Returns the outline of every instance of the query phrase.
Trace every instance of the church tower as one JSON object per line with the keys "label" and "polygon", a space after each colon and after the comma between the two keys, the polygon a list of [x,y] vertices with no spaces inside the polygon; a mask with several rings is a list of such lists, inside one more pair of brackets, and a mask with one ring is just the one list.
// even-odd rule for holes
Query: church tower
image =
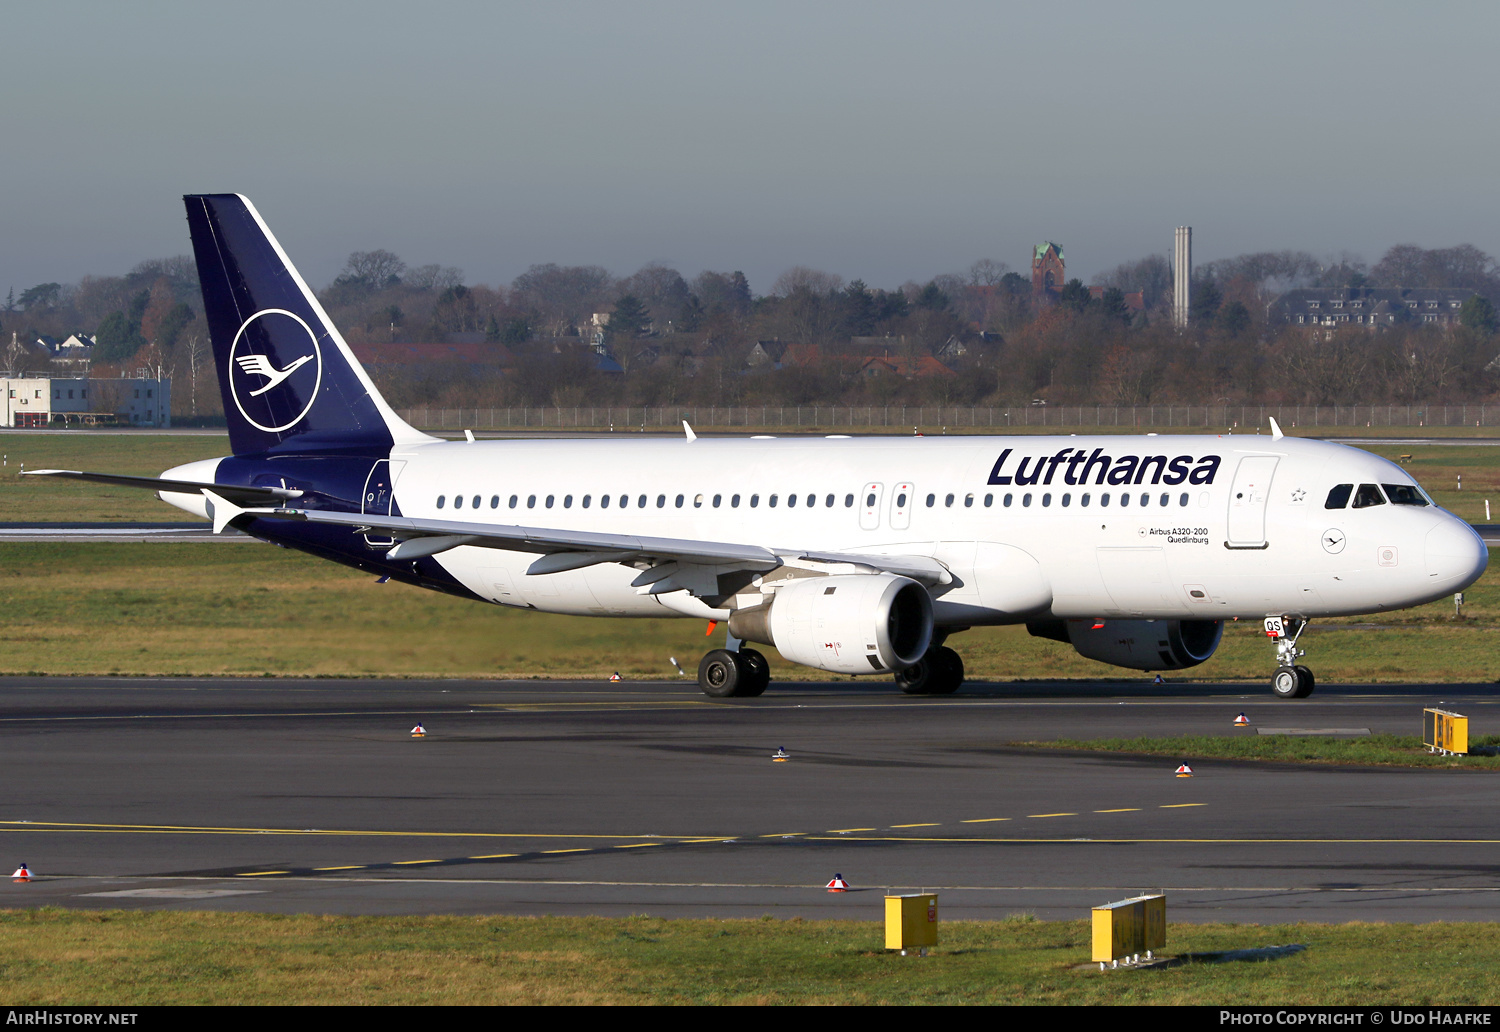
{"label": "church tower", "polygon": [[1033,250],[1032,269],[1032,287],[1034,299],[1038,302],[1044,304],[1056,301],[1065,282],[1065,264],[1062,248],[1055,243],[1049,241],[1036,245]]}

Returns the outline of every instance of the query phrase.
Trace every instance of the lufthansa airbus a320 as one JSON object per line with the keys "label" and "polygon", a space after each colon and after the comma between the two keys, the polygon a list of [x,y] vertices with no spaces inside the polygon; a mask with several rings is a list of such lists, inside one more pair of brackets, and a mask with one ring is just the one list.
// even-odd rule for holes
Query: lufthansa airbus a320
{"label": "lufthansa airbus a320", "polygon": [[168,469],[159,479],[49,469],[30,473],[153,489],[165,501],[226,527],[392,579],[487,603],[584,616],[678,616],[726,622],[728,639],[698,664],[701,689],[716,697],[760,695],[770,682],[766,658],[745,643],[773,644],[788,661],[844,674],[888,674],[908,694],[950,693],[963,683],[963,665],[945,639],[974,626],[1019,624],[1104,663],[1153,672],[1195,666],[1215,653],[1227,618],[1263,620],[1276,645],[1275,694],[1304,698],[1315,684],[1296,643],[1308,620],[1414,607],[1464,589],[1485,571],[1487,547],[1466,523],[1438,506],[1402,468],[1358,449],[1283,436],[1196,436],[697,439],[689,427],[681,439],[445,441],[412,429],[387,405],[253,206],[240,195],[191,195],[185,201],[233,455]]}

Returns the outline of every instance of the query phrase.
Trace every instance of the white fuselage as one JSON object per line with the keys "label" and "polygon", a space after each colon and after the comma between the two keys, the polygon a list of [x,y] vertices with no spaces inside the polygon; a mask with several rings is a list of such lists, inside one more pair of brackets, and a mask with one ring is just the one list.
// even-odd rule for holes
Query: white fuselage
{"label": "white fuselage", "polygon": [[[954,581],[931,590],[938,625],[1010,624],[1049,616],[1214,619],[1290,614],[1306,617],[1359,614],[1415,606],[1463,589],[1483,573],[1486,547],[1466,522],[1432,505],[1381,504],[1330,509],[1324,506],[1335,485],[1413,485],[1405,470],[1364,451],[1314,440],[1260,436],[1150,436],[710,439],[632,438],[439,442],[396,448],[389,461],[396,511],[408,517],[761,545],[772,549],[924,556],[940,560]],[[496,603],[578,615],[725,617],[733,603],[714,609],[685,591],[656,594],[630,584],[640,571],[614,562],[553,574],[527,574],[537,554],[463,545],[437,556],[443,567],[476,595]],[[169,471],[168,476],[212,478],[212,460]],[[201,515],[202,499],[168,499]]]}

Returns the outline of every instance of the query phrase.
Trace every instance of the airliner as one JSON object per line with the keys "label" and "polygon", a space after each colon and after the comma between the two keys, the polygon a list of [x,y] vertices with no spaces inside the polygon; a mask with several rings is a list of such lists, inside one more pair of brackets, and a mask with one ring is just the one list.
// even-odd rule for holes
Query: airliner
{"label": "airliner", "polygon": [[1487,547],[1468,524],[1437,506],[1403,468],[1358,449],[1283,435],[1233,435],[699,438],[685,422],[682,437],[450,441],[420,433],[391,410],[250,201],[231,194],[184,197],[233,455],[176,466],[155,478],[56,469],[27,473],[156,490],[161,500],[227,528],[396,581],[495,605],[582,616],[690,618],[724,624],[724,647],[709,650],[698,665],[699,687],[711,697],[759,696],[770,682],[767,660],[750,643],[774,646],[787,661],[841,674],[890,675],[906,694],[951,694],[964,680],[963,663],[947,639],[972,627],[1017,624],[1104,663],[1144,671],[1181,670],[1211,658],[1230,619],[1260,620],[1275,647],[1274,695],[1306,698],[1316,683],[1297,644],[1310,619],[1392,611],[1433,601],[1473,584],[1488,564]]}

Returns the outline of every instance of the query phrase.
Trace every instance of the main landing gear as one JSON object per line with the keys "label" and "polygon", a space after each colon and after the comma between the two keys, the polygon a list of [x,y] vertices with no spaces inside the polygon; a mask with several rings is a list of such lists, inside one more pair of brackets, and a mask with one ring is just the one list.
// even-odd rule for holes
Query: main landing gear
{"label": "main landing gear", "polygon": [[1289,699],[1306,698],[1312,694],[1315,686],[1315,677],[1310,669],[1295,662],[1306,652],[1297,648],[1297,643],[1308,622],[1304,619],[1288,617],[1266,617],[1264,624],[1266,633],[1276,644],[1278,667],[1271,680],[1272,691],[1278,698]]}
{"label": "main landing gear", "polygon": [[916,664],[894,674],[896,682],[902,693],[913,695],[952,694],[963,683],[965,672],[961,657],[953,649],[940,645],[933,645]]}
{"label": "main landing gear", "polygon": [[716,649],[705,654],[699,664],[698,679],[701,690],[711,697],[720,698],[760,696],[770,683],[769,665],[763,654],[753,649]]}

